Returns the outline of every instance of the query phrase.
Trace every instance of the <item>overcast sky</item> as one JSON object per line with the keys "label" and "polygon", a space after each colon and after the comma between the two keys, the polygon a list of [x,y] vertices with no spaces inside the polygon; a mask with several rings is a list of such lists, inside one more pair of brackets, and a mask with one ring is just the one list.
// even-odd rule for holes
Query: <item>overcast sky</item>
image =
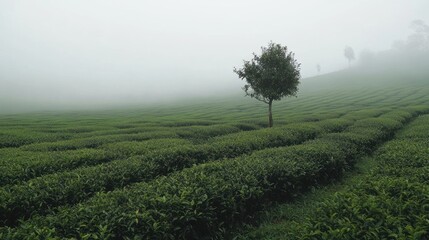
{"label": "overcast sky", "polygon": [[288,46],[302,65],[303,77],[316,74],[316,65],[320,64],[324,73],[344,68],[347,64],[342,52],[346,45],[352,46],[357,54],[363,49],[377,51],[389,49],[394,40],[405,39],[410,32],[409,23],[417,18],[429,23],[429,0],[303,0],[299,1],[209,0],[159,0],[155,1],[107,0],[0,0],[0,107],[19,100],[24,102],[61,104],[76,103],[116,103],[120,101],[156,101],[183,96],[214,95],[220,92],[239,92],[243,84],[232,71],[234,66],[240,67],[243,59],[251,59],[251,52],[259,52],[262,45],[267,45],[270,40]]}

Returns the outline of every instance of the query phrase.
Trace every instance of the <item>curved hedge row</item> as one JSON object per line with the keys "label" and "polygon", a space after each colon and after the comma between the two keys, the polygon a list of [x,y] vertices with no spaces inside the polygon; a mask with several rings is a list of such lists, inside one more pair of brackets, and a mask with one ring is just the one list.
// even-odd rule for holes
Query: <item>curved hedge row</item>
{"label": "curved hedge row", "polygon": [[429,114],[418,118],[400,132],[394,140],[390,141],[377,151],[373,158],[378,164],[365,179],[324,201],[317,206],[317,211],[313,213],[303,221],[284,224],[287,228],[282,231],[288,234],[282,237],[289,239],[393,239],[429,239],[429,233],[429,156]]}
{"label": "curved hedge row", "polygon": [[149,152],[158,148],[164,148],[169,146],[184,145],[189,144],[188,141],[180,139],[156,139],[148,140],[141,142],[122,142],[111,145],[105,149],[83,149],[63,151],[49,153],[43,152],[23,152],[22,156],[6,160],[1,162],[0,170],[4,170],[0,174],[0,186],[7,184],[13,184],[28,180],[33,178],[52,173],[58,173],[65,170],[71,170],[80,167],[91,166],[110,161],[117,158],[123,158],[128,155],[137,154],[144,154]]}
{"label": "curved hedge row", "polygon": [[73,150],[50,153],[42,152],[24,152],[17,156],[13,156],[12,159],[0,159],[0,186],[8,184],[14,184],[34,178],[42,175],[75,168],[82,166],[89,166],[112,160],[112,158],[105,150],[99,149],[80,149],[78,150]]}
{"label": "curved hedge row", "polygon": [[[172,129],[165,129],[157,131],[151,130],[144,132],[134,132],[138,130],[145,130],[147,129],[140,128],[128,130],[116,130],[119,134],[105,134],[99,133],[94,136],[81,137],[67,140],[52,142],[46,142],[34,143],[22,146],[20,149],[27,151],[57,151],[74,150],[84,148],[95,148],[105,144],[128,141],[142,141],[150,139],[167,138],[203,139],[207,139],[213,137],[238,132],[244,130],[254,130],[259,128],[258,126],[247,124],[223,124],[221,125],[199,126],[179,127]],[[109,131],[109,133],[114,133],[115,131]]]}
{"label": "curved hedge row", "polygon": [[156,126],[147,125],[143,126],[133,126],[129,128],[120,128],[120,126],[115,126],[115,129],[101,130],[84,133],[78,134],[73,135],[78,137],[77,138],[93,137],[98,136],[112,135],[127,134],[150,133],[148,132],[163,132],[171,130],[169,129],[171,128]]}
{"label": "curved hedge row", "polygon": [[[376,159],[382,167],[378,168],[376,172],[382,175],[394,177],[405,177],[410,180],[427,184],[429,183],[429,115],[425,115],[418,118],[398,135],[395,140],[390,142],[381,149]],[[396,166],[402,166],[399,168]]]}
{"label": "curved hedge row", "polygon": [[[237,127],[230,124],[224,124],[222,125],[217,125],[201,126],[183,127],[177,128],[174,130],[176,133],[180,138],[191,139],[201,140],[202,139],[206,139],[217,136],[227,134],[233,133],[241,131],[241,129]],[[252,130],[256,129],[256,127],[253,129]]]}
{"label": "curved hedge row", "polygon": [[[137,150],[141,148],[144,154],[146,147],[140,148],[141,143],[133,143],[128,141],[142,141],[150,139],[177,137],[181,134],[189,138],[199,138],[203,135],[210,137],[226,134],[233,132],[253,130],[259,127],[244,123],[242,124],[236,124],[209,126],[202,127],[198,126],[194,127],[187,127],[175,129],[178,135],[174,131],[168,132],[164,131],[133,134],[126,134],[109,136],[104,135],[100,136],[75,139],[65,141],[40,143],[23,146],[22,150],[12,149],[8,154],[4,154],[0,160],[0,186],[7,184],[11,184],[30,179],[45,174],[74,169],[80,166],[90,166],[109,161],[118,158],[123,158],[142,153]],[[84,149],[86,147],[97,147],[99,146],[107,151],[102,150]],[[130,133],[134,133],[136,129],[132,129]],[[37,151],[35,152],[30,152],[26,150]]]}
{"label": "curved hedge row", "polygon": [[[202,135],[209,137],[226,134],[243,130],[252,130],[258,127],[248,124],[233,124],[229,125],[201,126],[180,128],[170,132],[163,131],[142,133],[135,134],[107,135],[85,138],[74,139],[65,141],[40,143],[28,145],[21,147],[22,151],[14,149],[13,155],[0,159],[0,186],[8,184],[13,184],[43,175],[61,171],[74,169],[78,167],[92,166],[115,159],[124,158],[136,155],[147,153],[147,146],[151,142],[133,142],[136,141],[145,141],[152,139],[179,137],[196,138],[200,139]],[[88,147],[91,148],[98,147],[103,149],[84,149]],[[187,144],[184,140],[182,144]]]}
{"label": "curved hedge row", "polygon": [[[179,238],[194,239],[221,234],[228,226],[257,209],[265,202],[281,196],[289,196],[319,182],[323,182],[341,174],[354,161],[361,149],[368,148],[383,141],[385,136],[396,129],[390,118],[369,124],[368,133],[361,133],[361,128],[351,128],[345,135],[356,135],[359,141],[347,141],[346,138],[334,140],[328,135],[301,145],[265,150],[240,158],[197,165],[166,177],[161,177],[151,182],[135,184],[132,188],[98,195],[87,202],[71,207],[65,207],[55,214],[45,217],[36,217],[24,223],[18,228],[5,232],[6,236],[13,238],[55,237],[62,238],[118,238],[175,239]],[[346,151],[351,145],[358,151],[353,153]]]}
{"label": "curved hedge row", "polygon": [[[131,182],[139,181],[146,172],[144,171],[152,172],[154,162],[128,161],[126,165],[122,163],[126,160],[117,160],[107,163],[101,164],[96,166],[80,168],[66,172],[58,172],[29,180],[29,181],[14,185],[8,185],[0,188],[0,222],[9,224],[13,224],[19,217],[27,217],[34,212],[47,212],[50,207],[70,203],[74,203],[86,198],[99,191],[107,191],[117,187],[123,186]],[[180,139],[156,139],[143,142],[135,142],[138,146],[139,153],[148,153],[157,149],[168,149],[180,145],[185,146],[188,141]]]}
{"label": "curved hedge row", "polygon": [[19,147],[24,145],[33,143],[38,142],[51,142],[58,141],[71,138],[71,135],[67,133],[40,133],[32,131],[15,131],[12,130],[8,131],[0,131],[0,148],[13,147]]}
{"label": "curved hedge row", "polygon": [[55,151],[74,150],[84,148],[93,148],[98,147],[104,144],[125,141],[142,141],[151,139],[168,138],[173,138],[178,136],[176,134],[168,131],[158,131],[154,132],[131,134],[109,135],[98,136],[94,137],[82,138],[54,142],[50,142],[36,143],[28,145],[22,146],[20,149],[27,151]]}
{"label": "curved hedge row", "polygon": [[[132,146],[145,143],[130,143],[118,146],[117,151],[137,151],[133,154],[145,154],[125,160],[118,160],[96,166],[78,169],[72,171],[47,175],[16,185],[0,188],[0,218],[5,225],[14,225],[19,218],[24,219],[35,213],[47,213],[52,207],[79,202],[100,191],[106,191],[125,186],[134,182],[150,180],[158,176],[200,163],[221,158],[235,157],[245,153],[264,148],[298,144],[310,139],[323,132],[323,129],[317,126],[318,123],[309,123],[305,124],[293,124],[287,127],[264,129],[237,133],[214,138],[209,144],[191,146],[173,140],[168,146],[163,146],[161,142],[153,142],[158,149],[145,153],[141,152],[141,148]],[[343,120],[330,121],[332,125],[349,125],[351,121]],[[330,125],[322,122],[322,125]]]}
{"label": "curved hedge row", "polygon": [[315,217],[299,223],[292,223],[284,237],[288,239],[306,240],[317,239],[335,240],[352,239],[427,239],[429,236],[429,229],[427,213],[429,210],[429,185],[420,183],[408,181],[400,177],[371,176],[367,178],[367,181],[363,181],[351,188],[346,192],[339,193],[330,199],[322,203],[314,214]]}
{"label": "curved hedge row", "polygon": [[352,120],[358,120],[363,118],[364,117],[369,118],[373,117],[377,117],[389,111],[389,109],[362,109],[364,110],[352,111],[354,112],[349,112],[343,115],[342,118]]}

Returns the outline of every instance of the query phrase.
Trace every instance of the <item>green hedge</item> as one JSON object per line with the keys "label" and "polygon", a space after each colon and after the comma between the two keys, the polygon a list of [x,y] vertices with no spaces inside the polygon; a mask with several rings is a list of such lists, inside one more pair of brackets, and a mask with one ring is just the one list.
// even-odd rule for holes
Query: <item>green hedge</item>
{"label": "green hedge", "polygon": [[[49,228],[35,233],[44,235],[47,231],[62,237],[85,237],[108,237],[122,238],[127,237],[135,237],[159,239],[189,238],[197,238],[207,235],[216,235],[225,225],[238,218],[245,216],[259,207],[263,199],[278,195],[279,191],[287,195],[297,193],[307,186],[301,184],[323,180],[331,177],[333,166],[344,165],[346,158],[337,147],[331,144],[314,143],[316,144],[301,145],[281,150],[279,156],[265,154],[265,158],[255,157],[249,157],[203,164],[182,171],[167,177],[162,177],[152,182],[139,184],[126,191],[115,191],[108,194],[100,194],[87,203],[71,208],[65,208],[55,215],[42,219],[34,218],[30,223],[43,225]],[[19,232],[13,237],[36,237],[23,231],[23,235]],[[28,230],[40,227],[23,225]],[[106,233],[100,233],[100,228],[106,229]]]}
{"label": "green hedge", "polygon": [[[180,129],[169,132],[164,131],[160,132],[151,132],[135,134],[127,134],[107,136],[106,135],[87,138],[83,138],[57,142],[42,143],[27,145],[19,149],[14,149],[9,155],[5,155],[0,161],[0,186],[26,180],[46,174],[53,173],[60,171],[69,170],[82,166],[92,166],[115,159],[122,158],[147,153],[147,146],[151,143],[139,142],[131,142],[128,140],[139,141],[143,141],[148,139],[152,139],[172,137],[178,137],[175,132],[179,132],[186,133],[188,137],[200,138],[202,134],[210,137],[239,131],[242,129],[252,129],[256,127],[246,124],[237,124],[238,127],[231,125],[195,127],[186,127],[186,129]],[[100,147],[104,149],[81,149],[86,147]],[[36,150],[36,152],[28,152],[27,150]],[[182,146],[188,142],[182,141]],[[21,156],[16,156],[19,151]],[[116,143],[108,144],[112,142],[118,142]],[[69,149],[78,149],[76,150],[67,150]]]}
{"label": "green hedge", "polygon": [[71,135],[67,133],[41,133],[33,131],[7,130],[9,131],[0,131],[0,148],[15,147],[19,147],[28,144],[40,142],[51,142],[58,141],[71,138]]}
{"label": "green hedge", "polygon": [[408,179],[422,183],[429,184],[429,115],[421,116],[409,126],[398,134],[395,140],[390,142],[380,150],[376,159],[383,168],[377,168],[377,172],[383,175],[395,177],[405,177]]}
{"label": "green hedge", "polygon": [[160,124],[160,126],[173,127],[193,126],[207,126],[217,124],[217,122],[215,121],[194,120],[193,120],[185,120],[181,121],[176,121],[168,122],[164,123],[164,122]]}
{"label": "green hedge", "polygon": [[[99,132],[91,132],[82,136],[88,136],[62,141],[36,143],[25,145],[32,142],[23,142],[21,149],[28,151],[57,151],[72,150],[84,148],[95,148],[105,144],[118,142],[131,141],[142,141],[150,139],[165,138],[176,138],[195,139],[199,140],[232,133],[242,131],[243,129],[248,130],[255,130],[259,127],[248,124],[225,124],[221,125],[199,126],[178,127],[171,129],[165,129],[156,131],[154,130],[141,128],[120,130]],[[147,130],[147,132],[137,132],[141,130],[142,131]]]}
{"label": "green hedge", "polygon": [[101,146],[101,150],[102,149],[106,150],[109,154],[115,158],[126,158],[135,155],[140,155],[148,153],[150,151],[178,146],[184,146],[192,144],[188,141],[183,139],[169,138],[164,139],[155,139],[144,141],[139,142],[133,141],[127,141],[111,143]]}
{"label": "green hedge", "polygon": [[[313,185],[339,176],[358,155],[350,156],[344,149],[344,142],[355,147],[358,151],[380,141],[386,134],[362,134],[359,141],[348,140],[334,141],[328,136],[300,145],[259,151],[249,156],[197,165],[166,177],[161,177],[149,183],[140,183],[131,188],[98,195],[87,202],[73,207],[64,207],[57,213],[46,218],[36,217],[9,233],[11,237],[20,238],[49,237],[47,236],[86,238],[112,238],[175,239],[179,238],[197,239],[209,236],[220,237],[223,231],[238,220],[252,213],[264,203],[280,197],[291,196]],[[367,127],[369,132],[373,128],[375,133],[379,131],[395,131],[389,127],[389,122],[387,122],[385,129],[373,124]],[[358,134],[355,132],[348,132],[343,135]]]}
{"label": "green hedge", "polygon": [[179,137],[187,139],[198,139],[196,140],[206,139],[217,136],[227,134],[233,133],[241,131],[241,129],[237,127],[231,125],[225,124],[221,125],[199,126],[184,127],[176,128],[174,130]]}
{"label": "green hedge", "polygon": [[174,146],[181,144],[188,144],[187,140],[175,139],[154,139],[141,142],[122,142],[111,145],[107,145],[106,149],[82,149],[62,151],[46,152],[40,152],[16,151],[10,156],[5,156],[0,162],[0,186],[8,184],[13,184],[40,176],[52,173],[59,173],[62,171],[75,169],[79,167],[93,166],[119,158],[125,158],[129,154],[143,154],[155,149]]}
{"label": "green hedge", "polygon": [[76,168],[80,166],[89,166],[112,160],[112,158],[106,151],[99,149],[80,149],[78,150],[63,151],[51,153],[43,152],[29,152],[25,151],[19,155],[17,154],[10,157],[5,157],[0,160],[0,186],[8,184],[14,184],[34,178],[42,175]]}
{"label": "green hedge", "polygon": [[319,204],[316,211],[302,221],[298,222],[290,222],[283,231],[288,234],[282,237],[289,239],[401,239],[429,239],[429,157],[429,144],[427,140],[429,136],[429,114],[418,118],[400,132],[395,139],[387,143],[377,151],[373,158],[377,162],[377,166],[371,171],[365,179],[342,191]]}
{"label": "green hedge", "polygon": [[117,142],[128,141],[142,141],[151,139],[166,138],[173,138],[178,136],[176,134],[168,131],[161,131],[157,132],[153,132],[133,134],[109,135],[91,137],[74,139],[63,141],[38,143],[27,145],[21,147],[22,150],[31,151],[57,151],[72,150],[84,148],[95,148],[105,144]]}
{"label": "green hedge", "polygon": [[[106,150],[116,154],[114,157],[143,154],[126,160],[119,160],[91,167],[43,176],[18,185],[4,187],[0,189],[0,219],[3,219],[3,224],[12,225],[20,218],[24,219],[34,213],[46,213],[52,208],[60,205],[79,202],[100,191],[106,191],[125,186],[134,182],[150,180],[158,176],[200,163],[223,158],[235,157],[245,153],[269,147],[274,147],[297,144],[313,138],[324,131],[321,127],[317,127],[317,123],[308,123],[304,124],[294,124],[288,127],[265,129],[237,133],[214,138],[210,143],[201,145],[187,145],[185,140],[175,139],[168,141],[162,140],[151,140],[144,142],[131,142],[110,144],[105,146]],[[344,125],[350,124],[347,120]],[[153,141],[151,146],[146,145]],[[338,125],[338,121],[332,124]]]}
{"label": "green hedge", "polygon": [[429,138],[429,115],[425,115],[420,117],[416,120],[408,127],[406,131],[401,132],[398,136],[399,139],[410,139],[413,141],[421,141],[426,142]]}
{"label": "green hedge", "polygon": [[393,178],[380,176],[369,177],[366,181],[361,182],[348,191],[339,193],[330,199],[323,202],[317,209],[313,217],[299,223],[292,223],[284,237],[288,239],[321,239],[332,240],[355,239],[427,239],[429,236],[429,227],[427,214],[429,210],[429,185],[415,182],[410,182],[403,178]]}
{"label": "green hedge", "polygon": [[[0,188],[0,221],[8,224],[12,224],[20,217],[25,217],[36,211],[46,212],[50,207],[68,203],[75,203],[92,195],[98,191],[112,190],[113,188],[123,186],[131,182],[141,181],[145,174],[156,174],[153,170],[153,162],[144,162],[139,160],[127,161],[127,165],[122,163],[126,160],[117,160],[110,163],[106,163],[91,167],[80,168],[66,172],[58,172],[46,175],[24,182],[14,185],[8,185]],[[127,144],[137,148],[139,153],[148,153],[157,149],[164,149],[186,144],[186,140],[176,139],[156,139],[143,142],[132,142]],[[71,157],[69,164],[82,159]],[[100,161],[105,158],[100,157]],[[95,159],[91,158],[91,161]]]}
{"label": "green hedge", "polygon": [[[132,134],[146,133],[153,132],[165,132],[170,130],[170,128],[166,127],[152,126],[148,125],[150,126],[134,126],[130,128],[127,128],[113,129],[96,131],[79,134],[73,135],[80,138],[89,137],[99,136],[108,135]],[[118,127],[120,126],[115,126]]]}
{"label": "green hedge", "polygon": [[361,118],[366,118],[377,117],[389,111],[392,111],[389,109],[362,109],[364,110],[360,110],[346,113],[344,116],[342,116],[343,119],[356,120],[363,119]]}

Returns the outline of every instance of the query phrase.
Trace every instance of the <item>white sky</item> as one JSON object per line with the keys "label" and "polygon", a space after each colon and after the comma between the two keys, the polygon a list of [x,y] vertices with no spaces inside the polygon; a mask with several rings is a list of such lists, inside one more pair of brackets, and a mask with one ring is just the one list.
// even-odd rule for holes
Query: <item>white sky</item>
{"label": "white sky", "polygon": [[302,65],[303,77],[316,74],[316,64],[320,64],[323,72],[333,71],[346,67],[347,63],[342,51],[346,45],[352,46],[357,54],[363,49],[377,51],[389,49],[394,40],[405,39],[410,32],[409,25],[412,20],[419,19],[429,23],[429,0],[303,0],[299,1],[209,0],[160,0],[156,1],[104,0],[0,0],[0,106],[17,101],[26,101],[57,104],[82,103],[110,103],[132,101],[156,101],[183,96],[202,96],[235,91],[239,92],[243,84],[232,71],[234,66],[241,67],[243,59],[250,60],[252,52],[259,52],[261,46],[267,45],[270,40],[288,46]]}

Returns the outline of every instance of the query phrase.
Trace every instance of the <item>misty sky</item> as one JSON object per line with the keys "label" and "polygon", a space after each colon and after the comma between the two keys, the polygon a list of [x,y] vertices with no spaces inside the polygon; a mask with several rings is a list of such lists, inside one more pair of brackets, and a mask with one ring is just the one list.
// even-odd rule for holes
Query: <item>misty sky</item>
{"label": "misty sky", "polygon": [[347,62],[343,55],[343,50],[346,45],[352,46],[357,54],[364,49],[379,51],[390,48],[394,40],[405,39],[410,32],[409,23],[417,18],[429,23],[429,0],[313,0],[293,1],[205,0],[159,1],[101,0],[24,0],[0,0],[0,107],[18,101],[36,103],[68,104],[73,103],[93,104],[127,102],[150,102],[185,96],[199,96],[238,92],[243,84],[232,71],[234,66],[241,67],[243,59],[250,60],[252,52],[259,52],[260,46],[265,45],[271,40],[288,46],[302,65],[303,77],[316,74],[316,66],[319,62],[324,73],[347,67]]}

